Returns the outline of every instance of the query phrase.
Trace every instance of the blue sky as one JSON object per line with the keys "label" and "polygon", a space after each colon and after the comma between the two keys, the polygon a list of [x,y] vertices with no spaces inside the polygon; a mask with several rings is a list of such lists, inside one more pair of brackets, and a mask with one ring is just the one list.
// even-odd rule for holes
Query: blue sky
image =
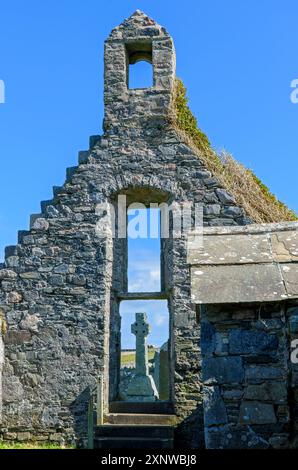
{"label": "blue sky", "polygon": [[0,105],[0,148],[1,170],[0,201],[0,260],[3,259],[4,246],[16,243],[17,230],[28,228],[29,215],[40,211],[39,201],[52,198],[52,186],[64,184],[65,168],[77,164],[77,151],[88,148],[88,136],[102,133],[103,103],[103,43],[112,28],[139,8],[168,29],[174,39],[177,53],[177,75],[182,78],[187,88],[191,107],[215,149],[225,148],[258,175],[278,197],[298,213],[297,187],[298,123],[298,105],[290,102],[290,82],[298,77],[298,37],[297,30],[298,2],[294,0],[252,0],[243,3],[238,0],[183,1],[171,0],[130,1],[112,0],[108,2],[63,0],[57,1],[13,0],[1,3],[0,54],[0,80],[5,81],[6,103]]}
{"label": "blue sky", "polygon": [[63,0],[59,1],[13,0],[1,3],[0,54],[0,79],[4,80],[6,88],[6,104],[0,104],[0,147],[1,169],[0,202],[0,260],[3,256],[3,246],[16,243],[17,230],[28,228],[29,214],[39,212],[39,201],[52,197],[52,186],[62,184],[65,176],[65,167],[77,164],[77,151],[87,149],[89,135],[100,133],[103,114],[103,42],[112,29],[139,7],[167,28],[174,38],[177,55],[177,75],[183,79],[187,87],[191,107],[215,148],[226,148],[239,160],[254,170],[279,198],[298,212],[297,190],[298,106],[290,102],[290,82],[298,76],[297,50],[298,46],[297,24],[298,4],[297,0],[253,0],[241,2],[235,0],[187,1],[164,0],[136,1],[111,0],[107,2]]}

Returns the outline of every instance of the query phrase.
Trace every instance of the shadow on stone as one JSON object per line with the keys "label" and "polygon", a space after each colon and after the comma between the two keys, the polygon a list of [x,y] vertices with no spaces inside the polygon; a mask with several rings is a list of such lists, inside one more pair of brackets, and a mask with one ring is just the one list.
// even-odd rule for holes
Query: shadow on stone
{"label": "shadow on stone", "polygon": [[81,393],[71,404],[69,408],[73,418],[73,425],[76,443],[76,448],[87,448],[88,419],[87,418],[88,409],[88,405],[90,398],[90,387],[86,387]]}
{"label": "shadow on stone", "polygon": [[205,447],[204,438],[204,425],[203,408],[203,404],[198,404],[197,408],[187,417],[179,424],[175,430],[175,438],[174,449],[201,449]]}

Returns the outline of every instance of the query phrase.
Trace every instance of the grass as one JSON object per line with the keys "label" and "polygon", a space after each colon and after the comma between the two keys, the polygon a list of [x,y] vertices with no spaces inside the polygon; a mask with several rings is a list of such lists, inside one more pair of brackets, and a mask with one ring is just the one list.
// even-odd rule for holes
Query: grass
{"label": "grass", "polygon": [[4,450],[25,449],[45,449],[43,450],[50,449],[70,449],[73,447],[68,446],[60,445],[56,443],[44,442],[18,442],[10,441],[12,442],[4,441],[0,441],[0,450]]}
{"label": "grass", "polygon": [[[129,352],[122,352],[121,355],[121,366],[125,366],[130,365],[133,363],[135,363],[135,352],[131,351],[127,351]],[[149,360],[153,359],[155,352],[155,350],[150,348],[149,350],[148,348],[148,358]]]}
{"label": "grass", "polygon": [[199,128],[196,120],[188,106],[188,101],[185,87],[180,79],[176,79],[173,96],[173,101],[172,110],[169,117],[170,124],[172,125],[185,143],[191,147],[205,166],[219,182],[221,186],[227,190],[235,199],[237,205],[243,208],[245,212],[251,219],[254,223],[266,223],[298,220],[297,214],[276,198],[276,196],[270,192],[269,188],[249,169],[236,160],[228,152],[217,153],[213,150],[207,137]]}

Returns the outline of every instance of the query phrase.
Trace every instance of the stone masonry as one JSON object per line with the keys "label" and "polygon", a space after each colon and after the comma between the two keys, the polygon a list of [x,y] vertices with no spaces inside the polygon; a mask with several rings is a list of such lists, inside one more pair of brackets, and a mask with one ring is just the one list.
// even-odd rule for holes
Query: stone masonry
{"label": "stone masonry", "polygon": [[189,236],[194,248],[189,253],[192,275],[192,299],[200,306],[201,320],[201,347],[203,376],[205,440],[206,448],[282,448],[297,447],[298,421],[298,384],[297,377],[298,363],[292,361],[292,341],[298,338],[298,223],[285,223],[281,224],[250,225],[245,227],[215,228],[205,228],[202,249],[196,249],[194,233]]}
{"label": "stone masonry", "polygon": [[[137,11],[113,31],[105,43],[104,117],[104,135],[91,137],[89,150],[80,152],[78,165],[68,169],[63,187],[53,187],[53,199],[41,203],[41,213],[31,216],[30,230],[19,232],[17,245],[6,248],[5,261],[0,270],[0,304],[7,326],[7,332],[3,334],[5,363],[3,368],[1,433],[4,439],[25,440],[30,439],[75,442],[79,445],[85,445],[87,429],[86,415],[90,390],[99,374],[104,380],[104,411],[108,414],[110,402],[116,400],[119,393],[120,359],[120,301],[131,298],[127,290],[126,262],[127,258],[126,239],[113,238],[108,230],[103,238],[97,236],[96,225],[104,222],[104,214],[97,212],[98,204],[109,202],[116,206],[118,195],[126,195],[128,204],[134,202],[152,203],[190,201],[204,205],[204,226],[243,226],[252,222],[170,125],[169,119],[175,74],[175,53],[172,39],[165,29],[141,12]],[[225,306],[221,315],[209,310],[202,319],[203,353],[217,362],[213,369],[205,368],[203,380],[208,382],[206,427],[211,429],[204,435],[203,412],[203,386],[201,372],[200,320],[191,297],[191,281],[187,259],[186,236],[162,241],[162,289],[154,298],[168,299],[170,318],[169,362],[170,373],[169,398],[177,418],[176,447],[194,447],[213,446],[227,446],[234,438],[228,426],[240,416],[254,440],[258,425],[275,426],[273,438],[287,439],[288,411],[284,385],[286,340],[283,327],[286,313],[274,307],[261,309],[267,320],[257,319],[259,308],[230,311]],[[145,89],[128,89],[128,64],[143,59],[152,63],[154,82],[152,87]],[[269,398],[260,412],[256,411],[251,403],[258,403],[260,392]],[[234,352],[226,359],[227,337]],[[274,388],[267,390],[267,384],[276,380]],[[239,399],[243,392],[246,398],[241,405]],[[212,380],[215,369],[220,380]],[[250,387],[243,388],[244,376]],[[268,440],[263,430],[260,439]]]}

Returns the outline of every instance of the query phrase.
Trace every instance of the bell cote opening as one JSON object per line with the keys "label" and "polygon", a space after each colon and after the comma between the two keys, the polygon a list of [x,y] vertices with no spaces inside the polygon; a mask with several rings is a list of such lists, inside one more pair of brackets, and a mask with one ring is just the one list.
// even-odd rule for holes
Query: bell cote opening
{"label": "bell cote opening", "polygon": [[129,89],[144,89],[152,87],[154,83],[154,78],[152,59],[152,42],[139,42],[135,43],[126,43],[127,69],[127,85]]}
{"label": "bell cote opening", "polygon": [[130,128],[132,133],[147,126],[152,127],[159,126],[162,120],[167,120],[171,106],[171,100],[175,76],[175,53],[173,41],[171,37],[164,28],[141,12],[137,12],[113,29],[105,44],[104,93],[105,110],[104,123],[104,129],[107,134],[126,132]]}

